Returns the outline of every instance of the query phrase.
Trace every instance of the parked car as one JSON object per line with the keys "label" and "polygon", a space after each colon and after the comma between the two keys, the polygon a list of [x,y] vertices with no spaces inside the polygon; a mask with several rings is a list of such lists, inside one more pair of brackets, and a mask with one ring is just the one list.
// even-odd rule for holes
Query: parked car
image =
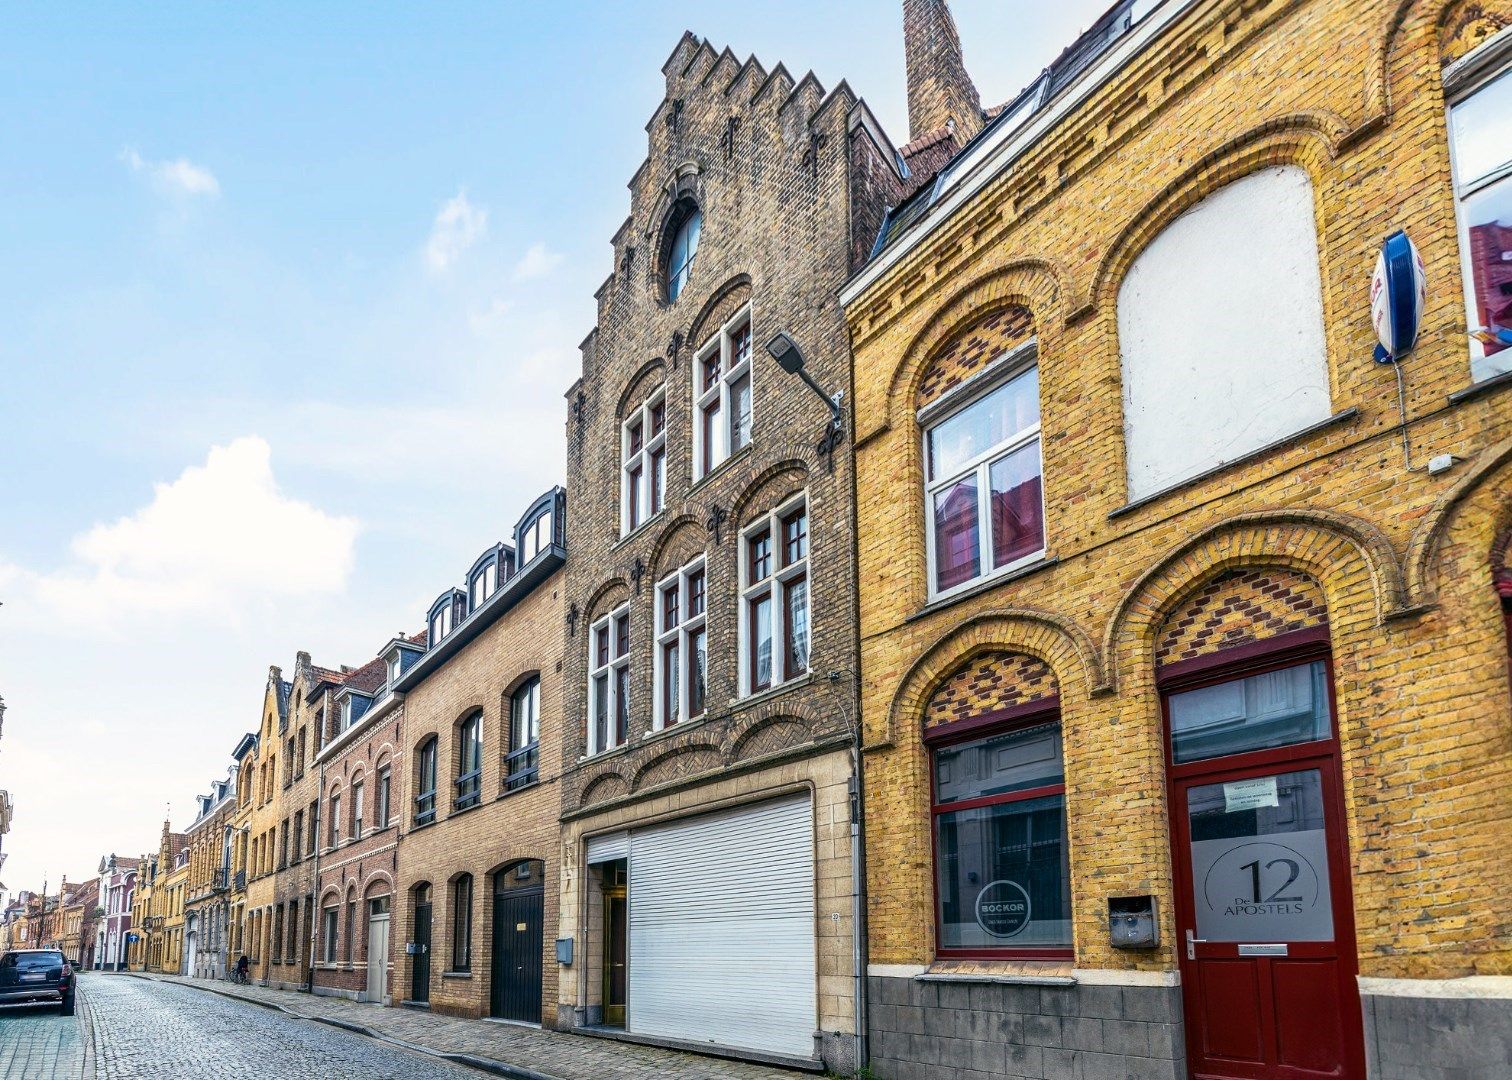
{"label": "parked car", "polygon": [[73,966],[59,950],[15,950],[0,956],[0,1005],[20,1004],[38,1002],[58,1002],[62,1016],[72,1016],[75,1011],[76,977]]}

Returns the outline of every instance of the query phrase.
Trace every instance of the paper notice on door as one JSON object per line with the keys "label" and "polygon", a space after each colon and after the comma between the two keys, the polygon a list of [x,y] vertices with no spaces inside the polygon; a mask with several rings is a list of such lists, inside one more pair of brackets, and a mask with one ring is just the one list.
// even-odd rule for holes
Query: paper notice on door
{"label": "paper notice on door", "polygon": [[1260,778],[1225,783],[1223,787],[1226,813],[1231,813],[1268,807],[1279,807],[1276,776],[1269,776]]}

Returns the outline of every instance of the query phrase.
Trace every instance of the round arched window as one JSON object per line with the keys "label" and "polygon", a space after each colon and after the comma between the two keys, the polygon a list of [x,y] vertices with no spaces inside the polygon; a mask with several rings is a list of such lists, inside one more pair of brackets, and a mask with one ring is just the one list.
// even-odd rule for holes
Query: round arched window
{"label": "round arched window", "polygon": [[666,293],[669,302],[677,299],[689,279],[692,264],[697,251],[701,229],[701,211],[695,204],[689,204],[673,226],[666,262]]}

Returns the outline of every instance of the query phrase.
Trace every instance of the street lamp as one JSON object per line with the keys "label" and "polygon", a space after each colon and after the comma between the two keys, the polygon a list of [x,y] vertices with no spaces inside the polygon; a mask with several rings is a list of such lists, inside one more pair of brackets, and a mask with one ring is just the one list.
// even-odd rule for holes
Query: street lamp
{"label": "street lamp", "polygon": [[838,447],[843,435],[842,392],[828,395],[805,369],[805,358],[796,343],[786,331],[778,331],[766,344],[766,349],[784,371],[797,376],[828,406],[831,415],[825,434],[816,447],[825,456],[833,472],[833,451]]}

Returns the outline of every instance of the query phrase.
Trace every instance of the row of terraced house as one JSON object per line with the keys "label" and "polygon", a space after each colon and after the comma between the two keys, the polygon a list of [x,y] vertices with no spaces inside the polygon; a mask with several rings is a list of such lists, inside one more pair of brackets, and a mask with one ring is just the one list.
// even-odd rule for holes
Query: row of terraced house
{"label": "row of terraced house", "polygon": [[259,714],[182,835],[164,828],[141,931],[141,964],[219,979],[245,954],[259,984],[846,1074],[867,1063],[879,1078],[1500,1076],[1512,1060],[1512,685],[1512,3],[1485,0],[1120,0],[1008,103],[982,104],[944,0],[904,0],[909,140],[898,146],[857,93],[684,36],[672,52],[577,378],[566,394],[567,487],[546,491],[404,632],[350,666],[270,668]]}

